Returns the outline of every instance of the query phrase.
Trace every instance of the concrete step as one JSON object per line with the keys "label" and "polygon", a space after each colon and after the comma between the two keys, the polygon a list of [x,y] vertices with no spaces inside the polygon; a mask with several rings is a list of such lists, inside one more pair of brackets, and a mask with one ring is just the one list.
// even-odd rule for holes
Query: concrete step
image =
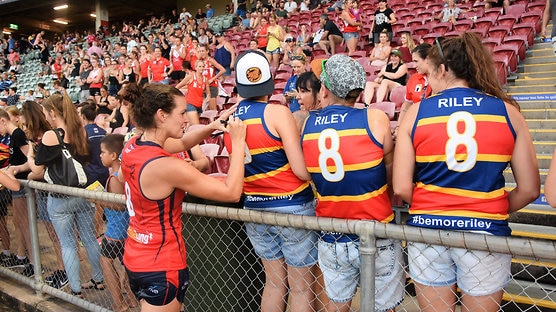
{"label": "concrete step", "polygon": [[556,117],[556,108],[522,108],[521,111],[522,115],[527,119],[555,119]]}
{"label": "concrete step", "polygon": [[[553,102],[545,100],[543,99],[547,97],[551,97],[552,95],[548,96],[544,95],[533,95],[537,98],[543,98],[542,100],[528,100],[526,101],[521,99],[529,97],[529,98],[533,97],[530,95],[512,95],[513,99],[518,99],[518,103],[520,107],[520,109],[539,108],[553,108],[554,106]],[[554,95],[555,99],[556,101],[556,95]]]}
{"label": "concrete step", "polygon": [[530,308],[516,311],[556,311],[556,292],[553,285],[547,284],[536,283],[520,280],[515,280],[511,279],[510,283],[504,290],[503,301],[504,311],[514,311],[506,308],[506,302],[517,305],[522,304]]}
{"label": "concrete step", "polygon": [[507,87],[508,93],[520,93],[525,94],[530,93],[551,94],[556,93],[556,88],[554,84],[555,83],[545,82],[546,83],[534,85],[512,85],[514,86],[508,85]]}
{"label": "concrete step", "polygon": [[518,72],[517,75],[517,79],[515,83],[515,84],[519,84],[524,80],[538,78],[552,78],[556,77],[556,71],[536,71],[534,72],[526,72],[528,73],[522,72]]}
{"label": "concrete step", "polygon": [[536,141],[538,142],[533,142],[534,147],[537,154],[546,155],[553,155],[554,150],[556,147],[556,142],[544,141]]}
{"label": "concrete step", "polygon": [[531,129],[556,129],[556,119],[526,119],[527,124],[530,130]]}
{"label": "concrete step", "polygon": [[551,46],[550,48],[541,47],[535,48],[537,47],[531,47],[527,52],[527,57],[526,59],[530,57],[537,57],[554,58],[555,54]]}
{"label": "concrete step", "polygon": [[554,63],[549,60],[541,58],[530,57],[525,60],[525,61],[521,63],[518,69],[525,73],[544,71],[555,71],[556,69],[556,63]]}
{"label": "concrete step", "polygon": [[530,132],[534,141],[556,141],[556,129],[529,129]]}
{"label": "concrete step", "polygon": [[[512,86],[525,86],[546,85],[550,84],[554,85],[556,82],[556,76],[554,73],[551,75],[547,75],[547,77],[542,77],[534,78],[529,74],[518,74],[518,78],[513,85],[507,86],[510,91]],[[525,75],[523,76],[527,78],[519,78],[519,75]]]}
{"label": "concrete step", "polygon": [[530,55],[532,56],[526,58],[522,63],[522,64],[527,65],[537,64],[556,65],[556,63],[553,62],[556,58],[554,54],[555,53],[552,53],[552,57],[548,56],[537,56],[533,51],[533,55]]}
{"label": "concrete step", "polygon": [[[554,224],[556,224],[556,210],[548,205],[540,204],[529,204],[529,205],[518,211],[511,214],[509,220],[511,223],[532,225],[534,230],[534,226],[543,226],[551,228],[554,228]],[[507,183],[506,187],[513,184],[511,183]],[[539,229],[545,229],[540,227],[539,227]]]}

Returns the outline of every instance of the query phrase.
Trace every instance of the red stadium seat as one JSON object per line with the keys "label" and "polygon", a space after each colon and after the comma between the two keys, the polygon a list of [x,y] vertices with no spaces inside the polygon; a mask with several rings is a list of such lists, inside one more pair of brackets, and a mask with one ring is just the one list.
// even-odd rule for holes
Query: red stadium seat
{"label": "red stadium seat", "polygon": [[498,17],[497,21],[496,21],[498,26],[504,26],[508,28],[509,30],[515,24],[517,23],[518,17],[518,16],[506,14],[507,15],[502,15]]}
{"label": "red stadium seat", "polygon": [[528,47],[531,47],[534,43],[535,32],[534,27],[535,27],[533,23],[529,22],[524,22],[517,24],[515,24],[511,31],[513,35],[523,35],[527,37]]}
{"label": "red stadium seat", "polygon": [[396,105],[396,112],[397,110],[398,112],[405,100],[406,90],[406,86],[398,86],[393,89],[390,93],[389,98],[390,101],[395,103]]}
{"label": "red stadium seat", "polygon": [[518,58],[518,53],[513,46],[509,45],[507,45],[501,44],[503,45],[496,46],[493,50],[494,55],[503,55],[507,57],[508,61],[508,65],[510,72],[516,72],[517,70]]}
{"label": "red stadium seat", "polygon": [[432,26],[431,31],[434,32],[444,34],[447,32],[452,30],[453,28],[453,24],[450,22],[440,22]]}
{"label": "red stadium seat", "polygon": [[444,36],[442,35],[444,34],[433,32],[422,37],[423,41],[426,43],[433,44],[436,38]]}
{"label": "red stadium seat", "polygon": [[498,37],[486,37],[488,38],[483,38],[482,41],[483,45],[487,47],[490,51],[493,51],[494,47],[501,44],[502,39]]}
{"label": "red stadium seat", "polygon": [[505,26],[491,26],[488,32],[488,36],[491,37],[496,37],[501,39],[502,40],[507,34],[508,36],[508,28]]}
{"label": "red stadium seat", "polygon": [[488,30],[489,27],[495,24],[497,17],[483,16],[485,17],[479,18],[478,17],[477,21],[475,21],[474,26],[473,28],[477,29],[478,28],[485,28]]}
{"label": "red stadium seat", "polygon": [[474,24],[475,23],[471,20],[467,19],[457,20],[454,26],[454,30],[458,31],[459,32],[463,32],[467,31],[472,28],[473,28]]}
{"label": "red stadium seat", "polygon": [[523,47],[520,47],[519,50],[520,60],[522,61],[525,59],[526,55],[526,51],[528,47],[528,40],[526,36],[524,35],[511,35],[505,37],[503,42],[506,43],[517,42],[521,42]]}
{"label": "red stadium seat", "polygon": [[384,102],[379,102],[370,104],[368,108],[372,108],[381,110],[386,113],[390,120],[393,120],[395,115],[395,109],[396,105],[394,102],[386,101],[382,101]]}
{"label": "red stadium seat", "polygon": [[507,8],[506,13],[508,15],[520,15],[526,12],[527,4],[528,3],[514,3]]}
{"label": "red stadium seat", "polygon": [[494,66],[495,67],[494,69],[502,86],[506,84],[507,82],[507,74],[508,76],[507,70],[507,66],[504,61],[498,60],[495,57]]}
{"label": "red stadium seat", "polygon": [[484,14],[485,17],[493,17],[496,19],[501,15],[503,14],[503,8],[501,7],[492,7],[494,8],[485,9]]}
{"label": "red stadium seat", "polygon": [[425,23],[427,24],[417,26],[413,28],[413,34],[423,36],[431,32],[431,27],[430,23]]}
{"label": "red stadium seat", "polygon": [[455,30],[453,31],[451,31],[444,34],[445,39],[446,38],[450,38],[459,36],[462,32]]}
{"label": "red stadium seat", "polygon": [[541,30],[542,12],[536,11],[529,11],[531,12],[526,12],[521,15],[520,18],[520,23],[533,23],[534,25],[535,35],[539,33],[540,33]]}

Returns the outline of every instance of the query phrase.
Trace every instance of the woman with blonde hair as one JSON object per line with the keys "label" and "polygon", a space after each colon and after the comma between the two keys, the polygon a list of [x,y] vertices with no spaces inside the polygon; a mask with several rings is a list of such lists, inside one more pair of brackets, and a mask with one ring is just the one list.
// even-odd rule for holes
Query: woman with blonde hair
{"label": "woman with blonde hair", "polygon": [[403,32],[400,37],[401,45],[395,48],[401,51],[402,55],[402,59],[404,63],[410,63],[413,61],[412,56],[412,51],[415,49],[416,45],[412,36],[411,33],[407,32]]}

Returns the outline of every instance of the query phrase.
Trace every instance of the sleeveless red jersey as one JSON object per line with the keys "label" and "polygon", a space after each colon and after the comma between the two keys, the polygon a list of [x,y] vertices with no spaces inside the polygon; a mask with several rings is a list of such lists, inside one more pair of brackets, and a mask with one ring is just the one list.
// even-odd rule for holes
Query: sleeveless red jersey
{"label": "sleeveless red jersey", "polygon": [[124,254],[125,267],[134,272],[148,272],[157,271],[180,270],[186,268],[186,251],[182,233],[181,211],[183,199],[185,195],[184,191],[176,189],[168,197],[158,200],[152,200],[144,196],[139,181],[143,168],[152,161],[164,157],[174,157],[155,143],[139,141],[137,136],[129,140],[122,152],[121,166],[125,183],[126,204],[130,217],[130,221]]}

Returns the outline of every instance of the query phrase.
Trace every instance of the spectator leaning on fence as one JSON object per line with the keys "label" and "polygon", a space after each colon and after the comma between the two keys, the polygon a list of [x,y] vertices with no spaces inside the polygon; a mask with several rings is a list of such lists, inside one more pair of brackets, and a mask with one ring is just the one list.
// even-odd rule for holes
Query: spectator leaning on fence
{"label": "spectator leaning on fence", "polygon": [[[517,211],[537,198],[540,190],[540,182],[535,152],[527,126],[515,100],[504,93],[493,69],[492,58],[475,33],[465,33],[457,37],[436,41],[428,52],[428,81],[435,94],[410,107],[400,125],[396,144],[393,181],[394,191],[405,201],[411,204],[408,225],[426,228],[483,233],[500,236],[510,236],[511,230],[508,225],[509,213]],[[415,283],[419,305],[425,311],[454,311],[457,299],[456,284],[462,292],[461,301],[463,311],[498,311],[504,288],[510,280],[511,255],[418,243],[408,243],[408,252],[410,276]],[[505,189],[504,172],[509,162],[516,182],[516,187],[508,193]]]}
{"label": "spectator leaning on fence", "polygon": [[[382,111],[373,109],[363,110],[354,108],[353,105],[365,87],[366,75],[362,66],[356,60],[344,55],[334,55],[330,59],[321,61],[321,67],[315,69],[321,80],[320,99],[321,108],[315,113],[310,113],[302,131],[302,141],[305,163],[311,175],[318,197],[316,216],[349,219],[362,219],[388,223],[393,222],[394,216],[389,197],[389,183],[391,179],[393,145],[388,117]],[[355,296],[360,275],[359,236],[350,234],[322,232],[319,241],[319,264],[324,276],[326,292],[330,300],[327,305],[327,311],[350,311],[351,299]],[[391,239],[378,239],[376,243],[377,248],[375,281],[376,311],[392,310],[403,301],[405,279],[401,242]],[[323,120],[331,121],[323,124]]]}
{"label": "spectator leaning on fence", "polygon": [[[182,234],[181,205],[186,192],[198,197],[225,202],[238,202],[242,191],[243,167],[243,153],[232,154],[230,160],[230,169],[224,182],[203,174],[186,162],[172,155],[186,150],[199,142],[215,130],[223,130],[223,122],[232,112],[223,113],[220,118],[204,128],[184,134],[186,123],[186,103],[182,93],[176,88],[160,84],[151,84],[142,89],[137,89],[137,99],[131,103],[131,114],[135,125],[142,130],[142,134],[130,139],[123,150],[121,164],[126,192],[126,204],[130,217],[130,225],[124,251],[124,263],[126,267],[132,291],[141,302],[142,311],[180,311],[189,281],[189,276],[186,260],[186,249]],[[244,151],[245,126],[240,119],[231,117],[228,124],[234,150]]]}
{"label": "spectator leaning on fence", "polygon": [[[100,248],[95,236],[94,221],[94,209],[84,197],[60,196],[50,192],[47,202],[47,211],[61,245],[64,265],[73,295],[82,297],[81,288],[104,289],[102,271],[100,265]],[[89,153],[86,133],[80,121],[75,107],[68,97],[58,94],[54,94],[44,100],[43,105],[46,118],[54,130],[50,130],[44,133],[42,140],[37,144],[36,149],[30,147],[27,155],[33,174],[38,175],[42,174],[46,168],[64,157],[57,135],[54,131],[58,131],[69,151],[76,160],[83,164],[88,161]],[[87,252],[93,275],[91,280],[81,285],[80,278],[80,262],[77,250],[77,233]]]}
{"label": "spectator leaning on fence", "polygon": [[[239,56],[236,65],[236,84],[239,96],[243,98],[234,114],[246,122],[247,126],[245,165],[244,192],[247,196],[244,203],[245,209],[302,215],[314,215],[314,196],[309,182],[310,176],[306,169],[299,140],[299,131],[291,112],[286,106],[268,104],[268,96],[274,92],[274,83],[269,63],[264,54],[257,51],[248,51]],[[316,278],[310,273],[317,260],[317,237],[316,232],[300,229],[253,223],[245,223],[246,231],[256,253],[262,260],[266,277],[261,306],[261,311],[285,311],[288,288],[291,296],[290,306],[291,312],[312,310],[315,293],[310,289]],[[229,138],[225,137],[226,146],[232,155],[239,154],[243,156],[244,152],[230,145]]]}

